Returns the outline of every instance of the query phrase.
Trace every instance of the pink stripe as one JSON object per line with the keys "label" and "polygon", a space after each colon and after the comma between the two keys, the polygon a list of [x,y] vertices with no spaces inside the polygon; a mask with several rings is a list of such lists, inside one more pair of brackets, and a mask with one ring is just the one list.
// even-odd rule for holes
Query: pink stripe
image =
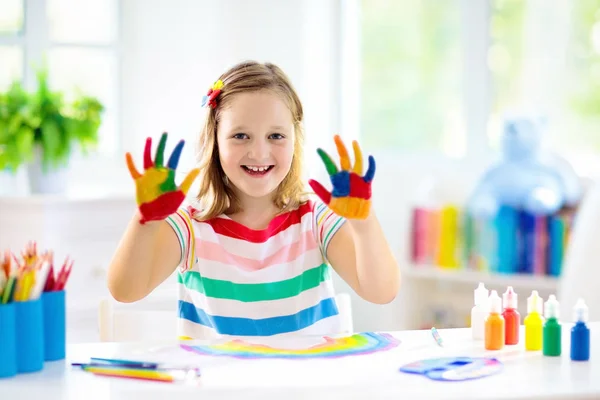
{"label": "pink stripe", "polygon": [[256,271],[272,265],[287,263],[293,261],[307,252],[316,248],[317,244],[314,239],[312,231],[307,231],[302,235],[298,241],[281,248],[274,254],[262,260],[256,260],[232,254],[226,251],[220,244],[201,240],[196,240],[196,246],[197,258],[201,259],[218,262],[235,266],[247,271]]}

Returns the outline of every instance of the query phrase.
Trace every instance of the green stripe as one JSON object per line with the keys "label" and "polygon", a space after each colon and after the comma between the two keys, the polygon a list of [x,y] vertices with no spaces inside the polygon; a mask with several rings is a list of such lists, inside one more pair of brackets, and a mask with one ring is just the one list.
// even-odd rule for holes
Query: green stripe
{"label": "green stripe", "polygon": [[293,278],[275,282],[250,284],[233,282],[202,277],[198,271],[188,271],[182,274],[178,274],[178,282],[184,284],[186,288],[192,290],[205,294],[207,297],[236,300],[244,302],[250,302],[275,300],[292,297],[296,296],[302,292],[319,286],[321,283],[329,278],[329,268],[325,263],[319,266],[305,271],[301,274]]}
{"label": "green stripe", "polygon": [[175,221],[171,216],[170,216],[166,218],[172,223],[169,224],[173,227],[174,227],[179,239],[181,253],[181,257],[180,262],[184,259],[185,245],[184,237],[178,225]]}
{"label": "green stripe", "polygon": [[325,238],[323,242],[324,250],[326,250],[329,241],[332,234],[332,233],[336,232],[336,227],[341,224],[341,223],[343,220],[344,219],[340,217],[339,216],[337,220],[331,228],[327,233]]}

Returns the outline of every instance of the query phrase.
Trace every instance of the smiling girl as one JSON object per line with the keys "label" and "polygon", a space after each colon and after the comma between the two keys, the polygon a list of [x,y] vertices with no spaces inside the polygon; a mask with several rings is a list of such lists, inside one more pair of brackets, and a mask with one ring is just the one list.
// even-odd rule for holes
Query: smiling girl
{"label": "smiling girl", "polygon": [[[189,174],[180,186],[175,186],[174,177],[183,141],[178,142],[166,166],[163,155],[167,135],[162,136],[153,161],[150,154],[151,140],[147,140],[144,155],[144,173],[138,172],[129,153],[126,160],[135,183],[139,208],[126,231],[109,268],[108,286],[115,300],[132,303],[145,297],[177,269],[179,300],[179,332],[182,338],[207,338],[225,336],[268,336],[288,334],[334,334],[340,331],[340,320],[331,278],[331,267],[365,300],[380,304],[389,303],[397,295],[400,281],[399,268],[371,206],[371,185],[375,172],[375,161],[369,156],[367,172],[363,175],[362,155],[357,143],[353,143],[355,162],[352,167],[345,147],[337,135],[335,140],[341,162],[339,169],[324,151],[319,151],[333,182],[331,193],[315,180],[309,183],[318,196],[308,196],[302,179],[304,138],[302,105],[288,78],[276,65],[246,62],[235,66],[221,76],[206,95],[208,115],[200,137],[200,157],[198,167]],[[187,191],[196,176],[200,179],[200,188],[194,205],[183,205]]]}

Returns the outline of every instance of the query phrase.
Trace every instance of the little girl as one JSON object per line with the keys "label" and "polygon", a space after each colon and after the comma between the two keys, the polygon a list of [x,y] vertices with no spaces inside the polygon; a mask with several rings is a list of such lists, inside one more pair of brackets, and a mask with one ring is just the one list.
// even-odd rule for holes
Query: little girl
{"label": "little girl", "polygon": [[[143,173],[138,172],[129,153],[125,158],[135,183],[139,208],[129,225],[109,267],[108,286],[116,301],[133,302],[144,298],[177,269],[179,292],[179,333],[182,338],[203,339],[225,336],[269,336],[285,334],[334,334],[339,332],[340,321],[331,279],[330,266],[365,300],[380,304],[392,302],[399,288],[399,268],[371,207],[371,184],[375,171],[374,159],[369,156],[367,172],[363,175],[363,159],[357,143],[353,143],[355,162],[352,166],[345,146],[337,135],[335,141],[340,158],[340,169],[322,149],[318,150],[331,178],[331,194],[317,181],[308,181],[319,199],[308,199],[302,179],[303,153],[302,105],[288,78],[276,65],[244,61],[222,75],[205,96],[208,115],[200,137],[200,164],[177,187],[174,177],[183,145],[180,140],[165,166],[163,155],[167,137],[164,133],[152,161],[150,137],[146,142]],[[183,205],[187,191],[199,175],[200,188],[195,205]]]}

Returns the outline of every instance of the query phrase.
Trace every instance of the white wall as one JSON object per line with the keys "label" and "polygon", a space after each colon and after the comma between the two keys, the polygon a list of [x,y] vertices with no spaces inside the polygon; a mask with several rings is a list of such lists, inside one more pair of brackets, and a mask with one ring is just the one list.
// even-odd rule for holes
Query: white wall
{"label": "white wall", "polygon": [[[140,166],[144,139],[148,136],[158,137],[162,131],[169,131],[172,137],[168,149],[181,137],[188,140],[181,163],[180,177],[193,162],[196,138],[204,117],[201,101],[207,89],[224,69],[237,62],[248,58],[277,63],[288,73],[303,100],[306,119],[308,165],[311,176],[328,183],[324,168],[314,152],[315,146],[325,146],[333,151],[331,136],[343,126],[352,128],[350,122],[340,120],[340,49],[345,40],[340,35],[339,11],[342,1],[223,0],[218,2],[206,0],[127,0],[122,3],[122,131],[124,135],[124,150],[131,151]],[[466,193],[470,184],[479,172],[478,168],[459,168],[452,163],[437,159],[399,158],[375,153],[378,169],[374,183],[374,205],[390,244],[397,252],[399,261],[404,265],[407,258],[409,215],[411,202],[420,183],[429,173],[459,176],[450,192]],[[352,294],[356,330],[391,330],[405,327],[411,313],[418,312],[420,304],[410,304],[411,292],[424,289],[405,278],[398,299],[386,306],[368,304]],[[72,175],[85,190],[102,188],[133,195],[133,186],[122,159],[114,164],[95,171],[91,180],[79,170],[72,171]],[[128,212],[129,203],[121,202],[115,212],[122,215]],[[351,292],[347,286],[337,278],[336,284],[340,290]],[[112,252],[110,248],[106,246],[97,251]],[[113,243],[119,239],[110,237],[108,241]],[[115,221],[115,226],[121,226],[123,221]]]}
{"label": "white wall", "polygon": [[[127,135],[124,146],[140,159],[144,138],[149,135],[157,136],[164,130],[171,132],[173,139],[181,137],[188,139],[188,146],[182,160],[183,170],[193,162],[192,148],[204,117],[204,110],[200,107],[202,98],[210,84],[229,66],[244,59],[276,62],[287,72],[303,100],[307,138],[307,154],[310,174],[327,182],[325,171],[314,150],[317,145],[333,149],[332,135],[341,131],[339,86],[342,42],[339,12],[341,0],[326,1],[230,0],[216,2],[205,0],[128,0],[123,9],[123,130]],[[391,244],[403,260],[408,210],[405,206],[420,178],[433,167],[430,162],[397,164],[395,159],[387,168],[385,160],[378,157],[378,173],[375,180],[375,207]],[[356,329],[397,329],[402,322],[402,296],[392,304],[385,306],[371,305],[352,295]],[[351,291],[339,278],[336,283],[341,290]]]}
{"label": "white wall", "polygon": [[212,1],[208,0],[129,0],[123,3],[123,47],[122,88],[124,147],[140,155],[146,136],[158,137],[164,129],[172,134],[171,146],[177,138],[185,138],[188,143],[181,162],[182,169],[189,167],[194,160],[195,142],[202,125],[205,109],[201,108],[202,97],[220,74],[235,63],[248,59],[274,62],[286,71],[299,93],[306,108],[306,126],[309,145],[314,148],[315,144],[333,134],[337,128],[336,92],[334,75],[337,55],[331,45],[334,38],[331,31],[334,5],[338,2],[259,0],[250,2],[243,0]]}
{"label": "white wall", "polygon": [[[299,93],[304,104],[308,163],[311,175],[326,180],[324,168],[315,156],[314,148],[318,146],[332,147],[331,135],[339,132],[339,41],[338,1],[230,0],[216,2],[207,0],[129,0],[123,4],[123,130],[126,134],[125,147],[140,159],[144,140],[147,135],[158,136],[164,129],[172,133],[172,146],[176,138],[185,137],[188,142],[181,164],[183,170],[193,162],[193,147],[204,117],[204,111],[201,107],[202,96],[222,72],[235,63],[247,59],[275,62],[286,71]],[[395,312],[362,304],[353,296],[357,329],[366,328],[373,323],[389,321]],[[351,290],[338,280],[339,286],[344,290]],[[382,210],[383,219],[391,218]]]}

